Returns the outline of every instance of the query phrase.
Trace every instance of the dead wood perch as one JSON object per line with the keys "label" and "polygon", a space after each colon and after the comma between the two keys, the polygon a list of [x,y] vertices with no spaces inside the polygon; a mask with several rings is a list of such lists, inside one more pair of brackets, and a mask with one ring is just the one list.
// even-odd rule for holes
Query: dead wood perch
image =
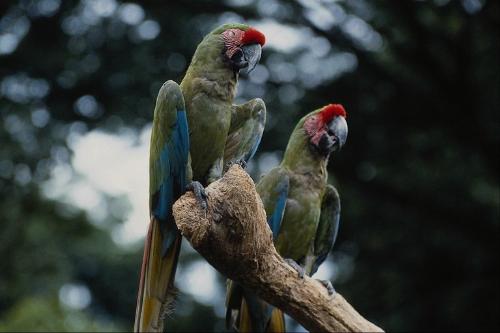
{"label": "dead wood perch", "polygon": [[380,328],[365,319],[338,293],[333,297],[328,296],[326,288],[314,279],[307,277],[301,280],[296,272],[278,254],[272,242],[272,233],[266,222],[266,217],[262,202],[256,191],[253,181],[242,168],[234,164],[222,179],[209,185],[206,189],[208,197],[208,208],[206,213],[202,211],[191,192],[184,195],[174,204],[173,211],[177,226],[192,245],[208,262],[224,275],[255,291],[264,300],[278,307],[295,319],[309,331],[318,332],[383,332]]}

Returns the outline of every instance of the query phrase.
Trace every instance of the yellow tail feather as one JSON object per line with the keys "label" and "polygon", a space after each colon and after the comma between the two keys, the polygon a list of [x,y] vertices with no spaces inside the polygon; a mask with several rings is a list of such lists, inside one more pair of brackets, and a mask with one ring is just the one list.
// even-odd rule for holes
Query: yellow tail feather
{"label": "yellow tail feather", "polygon": [[134,332],[159,332],[163,331],[163,325],[165,317],[172,309],[172,304],[175,297],[175,289],[173,285],[182,237],[179,233],[173,244],[164,257],[162,257],[162,238],[158,220],[152,217],[145,244],[143,260],[137,304],[134,328]]}
{"label": "yellow tail feather", "polygon": [[[270,318],[266,326],[265,332],[274,333],[282,333],[286,331],[284,315],[282,311],[277,308],[273,308]],[[256,332],[255,331],[252,326],[252,321],[250,315],[249,309],[245,300],[243,297],[241,304],[238,325],[238,333]]]}
{"label": "yellow tail feather", "polygon": [[244,298],[243,297],[241,304],[241,305],[238,329],[239,333],[242,333],[253,332],[252,326],[251,319],[248,307]]}
{"label": "yellow tail feather", "polygon": [[266,332],[284,332],[286,331],[285,324],[284,315],[282,311],[277,308],[274,308],[272,312],[271,317],[266,328]]}

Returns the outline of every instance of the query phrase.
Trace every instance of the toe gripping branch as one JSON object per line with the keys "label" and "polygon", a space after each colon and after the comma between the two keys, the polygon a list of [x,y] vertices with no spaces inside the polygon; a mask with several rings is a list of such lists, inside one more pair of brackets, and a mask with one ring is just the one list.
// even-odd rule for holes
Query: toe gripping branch
{"label": "toe gripping branch", "polygon": [[290,258],[284,258],[285,262],[289,265],[295,270],[296,270],[300,278],[303,279],[305,275],[305,271],[297,262]]}
{"label": "toe gripping branch", "polygon": [[239,158],[241,159],[234,160],[226,163],[227,169],[231,168],[235,164],[240,166],[242,169],[246,169],[247,163],[244,158]]}
{"label": "toe gripping branch", "polygon": [[204,188],[201,183],[197,181],[193,181],[186,186],[186,190],[188,191],[192,191],[194,194],[198,203],[203,209],[204,210],[206,210],[208,206],[207,200],[207,196]]}
{"label": "toe gripping branch", "polygon": [[[305,271],[303,267],[302,267],[296,262],[293,259],[289,258],[284,258],[285,262],[295,270],[296,270],[300,278],[303,279],[305,275]],[[327,289],[328,293],[330,296],[335,294],[336,292],[333,286],[329,280],[327,280],[315,279],[319,282]]]}
{"label": "toe gripping branch", "polygon": [[319,282],[327,289],[329,295],[331,296],[335,294],[336,292],[331,282],[332,281],[327,280],[315,279]]}

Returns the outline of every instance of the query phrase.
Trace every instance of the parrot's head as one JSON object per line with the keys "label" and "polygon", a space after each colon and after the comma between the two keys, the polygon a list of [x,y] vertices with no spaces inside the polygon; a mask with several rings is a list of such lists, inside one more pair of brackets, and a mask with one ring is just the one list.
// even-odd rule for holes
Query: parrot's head
{"label": "parrot's head", "polygon": [[347,138],[348,130],[346,119],[347,113],[341,104],[329,104],[307,116],[304,122],[303,127],[306,134],[312,147],[323,156],[328,156],[331,152],[340,150],[345,143]]}
{"label": "parrot's head", "polygon": [[210,50],[217,49],[215,56],[221,59],[221,64],[227,68],[237,73],[244,69],[248,73],[253,70],[258,63],[261,57],[262,47],[265,43],[265,35],[256,29],[244,24],[225,24],[213,30],[203,41],[201,45],[206,46],[201,48],[207,51],[207,54],[212,54]]}
{"label": "parrot's head", "polygon": [[223,54],[228,63],[235,71],[239,71],[245,68],[247,73],[253,70],[259,61],[260,60],[262,47],[265,43],[265,38],[264,34],[252,27],[233,27],[229,26],[227,30],[226,28],[221,34],[224,44]]}

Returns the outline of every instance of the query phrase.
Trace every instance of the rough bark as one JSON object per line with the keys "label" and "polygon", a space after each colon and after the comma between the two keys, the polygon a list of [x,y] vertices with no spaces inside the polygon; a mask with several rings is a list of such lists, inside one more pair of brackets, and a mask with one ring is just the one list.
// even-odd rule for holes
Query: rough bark
{"label": "rough bark", "polygon": [[311,332],[344,332],[348,331],[365,332],[383,332],[380,328],[365,319],[337,292],[333,297],[328,295],[326,288],[314,279],[307,277],[303,279],[280,257],[273,244],[271,231],[267,223],[263,205],[252,180],[242,168],[234,164],[222,179],[209,185],[206,189],[208,200],[208,208],[206,212],[201,209],[192,193],[188,192],[175,203],[173,210],[176,223],[182,234],[203,257],[222,274],[255,291],[261,298],[283,310]]}

